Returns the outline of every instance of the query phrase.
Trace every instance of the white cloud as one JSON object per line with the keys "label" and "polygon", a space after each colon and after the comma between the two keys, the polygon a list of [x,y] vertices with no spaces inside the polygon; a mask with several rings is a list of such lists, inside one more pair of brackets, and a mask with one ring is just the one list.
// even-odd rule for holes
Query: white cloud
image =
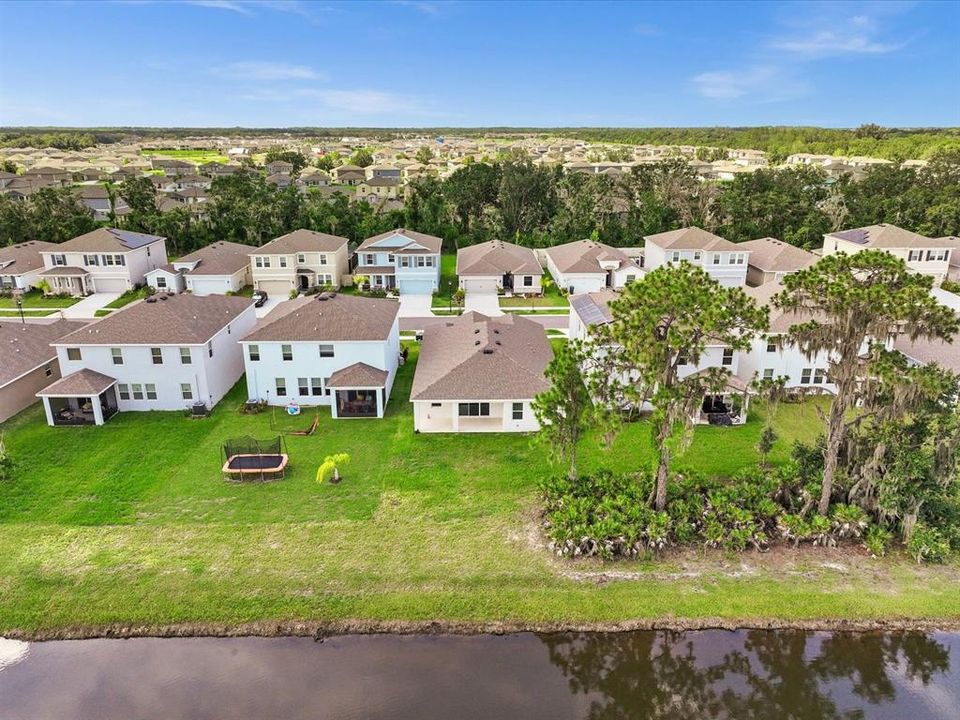
{"label": "white cloud", "polygon": [[184,4],[213,9],[224,10],[247,15],[251,14],[251,10],[247,4],[242,2],[231,0],[183,0]]}
{"label": "white cloud", "polygon": [[423,14],[434,16],[438,15],[442,12],[443,8],[442,4],[438,2],[434,2],[430,0],[392,0],[392,4],[411,8]]}
{"label": "white cloud", "polygon": [[260,81],[295,80],[316,80],[325,78],[324,74],[317,71],[307,66],[273,61],[241,61],[232,63],[212,69],[213,73],[220,76],[238,79]]}
{"label": "white cloud", "polygon": [[781,69],[772,65],[758,65],[737,70],[727,69],[704,72],[693,77],[692,82],[697,93],[705,98],[722,101],[743,99],[755,103],[775,102],[794,98],[804,94],[807,90],[805,85],[789,76]]}
{"label": "white cloud", "polygon": [[820,30],[807,35],[776,39],[770,43],[771,48],[810,58],[823,58],[844,55],[872,55],[883,54],[895,51],[903,47],[905,43],[887,43],[872,39],[868,33],[837,32],[830,30]]}

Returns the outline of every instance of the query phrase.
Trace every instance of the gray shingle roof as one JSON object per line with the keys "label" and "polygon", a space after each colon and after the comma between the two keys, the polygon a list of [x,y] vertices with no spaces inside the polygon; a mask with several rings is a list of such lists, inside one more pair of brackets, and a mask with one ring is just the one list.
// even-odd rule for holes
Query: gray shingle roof
{"label": "gray shingle roof", "polygon": [[86,368],[61,378],[37,393],[38,397],[48,396],[59,397],[94,396],[99,394],[116,383],[116,379],[98,372]]}
{"label": "gray shingle roof", "polygon": [[157,241],[166,240],[161,236],[153,235],[112,228],[99,228],[59,244],[55,252],[125,252],[136,249]]}
{"label": "gray shingle roof", "polygon": [[59,338],[83,327],[84,323],[63,320],[47,323],[31,322],[24,324],[17,320],[0,320],[0,387],[1,387],[46,362],[52,361],[56,356],[56,351],[49,345]]}
{"label": "gray shingle roof", "polygon": [[255,249],[250,246],[226,241],[218,241],[180,258],[177,263],[199,262],[199,266],[185,273],[192,276],[225,275],[231,275],[250,265],[249,254]]}
{"label": "gray shingle roof", "polygon": [[819,258],[811,252],[770,237],[739,243],[737,247],[750,251],[749,264],[765,272],[790,272],[800,270],[816,263]]}
{"label": "gray shingle roof", "polygon": [[[442,242],[441,238],[405,229],[399,228],[365,239],[360,245],[355,252],[359,253],[371,249],[381,241],[394,236],[400,236],[397,245],[389,247],[380,246],[375,249],[381,251],[394,253],[413,252],[427,252],[436,254],[441,252]],[[417,245],[427,248],[424,250],[418,250]],[[403,240],[408,241],[403,244]]]}
{"label": "gray shingle roof", "polygon": [[348,243],[346,238],[304,229],[300,229],[286,234],[274,239],[258,248],[251,248],[250,254],[288,254],[302,252],[334,252]]}
{"label": "gray shingle roof", "polygon": [[693,250],[734,251],[738,249],[738,245],[696,226],[645,236],[645,240],[653,243],[664,249],[679,250]]}
{"label": "gray shingle roof", "polygon": [[362,362],[358,362],[332,373],[326,383],[326,387],[337,388],[377,388],[384,387],[389,374],[384,370],[378,369]]}
{"label": "gray shingle roof", "polygon": [[283,303],[267,316],[259,321],[254,329],[244,338],[243,342],[310,342],[343,341],[382,341],[388,338],[399,312],[399,303],[393,300],[361,297],[334,293],[321,293],[320,295],[300,297]]}
{"label": "gray shingle roof", "polygon": [[0,275],[17,275],[44,267],[40,251],[55,251],[59,245],[42,241],[29,241],[5,247],[0,247]]}
{"label": "gray shingle roof", "polygon": [[833,237],[857,244],[867,248],[909,248],[920,247],[924,248],[955,247],[950,238],[930,238],[901,228],[890,224],[877,224],[828,234],[828,237]]}
{"label": "gray shingle roof", "polygon": [[581,240],[551,247],[544,250],[560,273],[594,273],[599,274],[607,272],[599,266],[600,261],[611,260],[619,260],[621,267],[632,267],[640,270],[639,266],[620,250],[607,245],[590,240]]}
{"label": "gray shingle roof", "polygon": [[459,249],[457,255],[457,274],[461,276],[481,276],[500,275],[507,273],[533,275],[542,275],[542,269],[533,250],[518,245],[498,240],[493,240]]}

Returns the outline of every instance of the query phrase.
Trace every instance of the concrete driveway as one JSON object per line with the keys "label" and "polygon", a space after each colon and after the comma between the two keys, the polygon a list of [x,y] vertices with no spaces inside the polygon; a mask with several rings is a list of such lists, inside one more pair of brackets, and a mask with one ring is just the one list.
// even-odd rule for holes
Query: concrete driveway
{"label": "concrete driveway", "polygon": [[286,300],[286,298],[270,297],[263,306],[255,309],[256,318],[259,319],[264,317]]}
{"label": "concrete driveway", "polygon": [[121,293],[96,293],[84,298],[78,302],[71,306],[62,310],[64,318],[69,319],[81,319],[86,320],[95,318],[95,312],[120,297]]}
{"label": "concrete driveway", "polygon": [[408,317],[432,317],[433,315],[431,308],[432,302],[432,295],[426,294],[401,294],[399,297],[400,306],[399,313],[399,317],[403,318]]}
{"label": "concrete driveway", "polygon": [[499,305],[499,298],[496,293],[484,292],[470,292],[468,291],[465,296],[464,305],[464,311],[475,311],[489,317],[494,317],[503,315]]}

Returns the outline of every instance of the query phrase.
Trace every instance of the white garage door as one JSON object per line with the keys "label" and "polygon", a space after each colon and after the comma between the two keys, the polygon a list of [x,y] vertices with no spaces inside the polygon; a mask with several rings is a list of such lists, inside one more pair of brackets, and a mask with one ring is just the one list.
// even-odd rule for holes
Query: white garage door
{"label": "white garage door", "polygon": [[433,285],[430,280],[422,279],[399,279],[398,284],[400,294],[431,294],[433,291]]}
{"label": "white garage door", "polygon": [[96,292],[106,293],[109,292],[119,292],[121,293],[127,291],[130,287],[127,281],[119,278],[96,278],[94,281]]}
{"label": "white garage door", "polygon": [[463,285],[465,292],[472,293],[497,293],[497,284],[496,279],[490,278],[463,278]]}
{"label": "white garage door", "polygon": [[256,288],[266,291],[269,296],[274,297],[280,297],[288,295],[293,286],[289,281],[259,281]]}
{"label": "white garage door", "polygon": [[212,278],[194,278],[190,280],[192,291],[194,295],[201,296],[216,294],[224,294],[231,288],[225,278]]}

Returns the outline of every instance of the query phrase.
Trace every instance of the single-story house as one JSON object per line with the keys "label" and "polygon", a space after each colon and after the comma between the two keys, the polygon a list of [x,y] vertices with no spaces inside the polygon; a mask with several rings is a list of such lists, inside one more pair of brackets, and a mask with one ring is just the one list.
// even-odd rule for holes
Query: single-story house
{"label": "single-story house", "polygon": [[596,291],[606,287],[618,289],[640,278],[645,273],[638,263],[621,250],[592,240],[581,240],[546,248],[543,252],[545,263],[558,287],[565,289],[571,294],[577,294]]}
{"label": "single-story house", "polygon": [[[170,292],[181,292],[185,290],[199,296],[216,294],[237,293],[251,283],[250,262],[249,254],[254,248],[242,244],[225,241],[218,241],[186,255],[171,263],[147,274],[147,282],[159,290]],[[175,275],[179,275],[180,281],[176,279]]]}
{"label": "single-story house", "polygon": [[57,248],[57,244],[41,241],[29,241],[0,248],[0,290],[9,290],[14,289],[27,290],[35,285],[39,280],[44,267],[43,259],[40,253],[44,251],[51,251]]}
{"label": "single-story house", "polygon": [[459,281],[459,286],[468,292],[480,292],[493,293],[502,290],[515,294],[540,294],[542,290],[541,282],[543,271],[533,250],[514,244],[497,240],[481,243],[458,249],[456,271]]}

